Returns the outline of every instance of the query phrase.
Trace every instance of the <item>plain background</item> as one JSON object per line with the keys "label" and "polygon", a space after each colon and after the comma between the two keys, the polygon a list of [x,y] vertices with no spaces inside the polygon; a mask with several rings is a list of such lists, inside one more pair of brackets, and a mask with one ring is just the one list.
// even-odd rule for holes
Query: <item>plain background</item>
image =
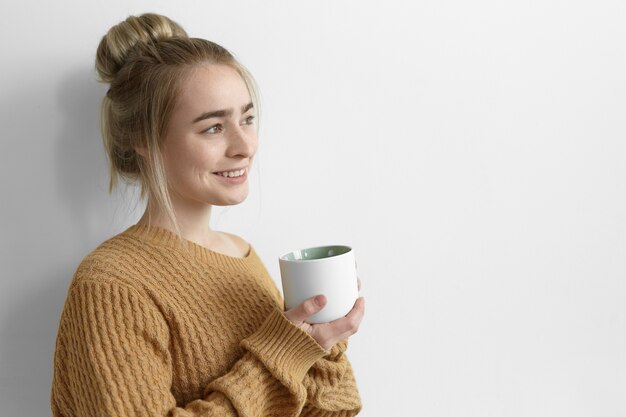
{"label": "plain background", "polygon": [[248,200],[241,205],[215,211],[212,227],[241,235],[255,246],[280,289],[277,256],[298,247],[330,243],[353,245],[368,309],[359,333],[352,337],[348,352],[364,403],[363,416],[625,416],[626,408],[626,6],[623,1],[357,1],[256,1],[72,1],[56,2],[2,2],[0,86],[1,171],[0,394],[3,415],[48,416],[52,358],[57,327],[68,284],[80,260],[104,240],[134,223],[144,210],[133,187],[109,195],[106,160],[98,130],[98,106],[107,86],[95,82],[94,57],[97,44],[108,29],[131,14],[153,11],[173,17],[193,36],[208,38],[230,49],[256,76],[262,95],[260,146]]}

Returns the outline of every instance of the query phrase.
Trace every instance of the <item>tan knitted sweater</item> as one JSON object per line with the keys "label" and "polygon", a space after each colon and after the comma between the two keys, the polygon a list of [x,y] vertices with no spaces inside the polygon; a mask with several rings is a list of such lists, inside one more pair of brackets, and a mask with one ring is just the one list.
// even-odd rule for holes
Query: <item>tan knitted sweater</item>
{"label": "tan knitted sweater", "polygon": [[134,225],[103,243],[83,259],[76,271],[70,286],[60,320],[56,342],[51,397],[52,415],[69,417],[132,416],[355,416],[362,406],[351,366],[345,353],[349,340],[340,341],[329,351],[324,350],[310,335],[290,322],[283,314],[283,298],[252,246],[246,258],[233,257],[212,251],[188,240],[183,241],[188,253],[176,245],[176,235],[163,228]]}

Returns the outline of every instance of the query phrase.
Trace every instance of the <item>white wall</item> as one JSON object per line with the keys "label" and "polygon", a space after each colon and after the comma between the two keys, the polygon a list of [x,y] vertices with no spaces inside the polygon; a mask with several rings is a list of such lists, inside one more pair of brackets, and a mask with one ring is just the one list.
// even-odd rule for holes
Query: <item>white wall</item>
{"label": "white wall", "polygon": [[52,357],[58,320],[69,281],[80,260],[100,242],[135,222],[143,210],[127,194],[107,195],[107,172],[97,124],[98,103],[106,87],[96,83],[93,69],[96,46],[108,28],[129,15],[155,10],[180,22],[191,35],[211,39],[233,51],[256,76],[262,92],[261,146],[248,202],[216,213],[212,226],[240,234],[253,243],[279,284],[277,256],[295,247],[336,242],[355,246],[368,314],[348,350],[364,402],[363,416],[625,416],[626,412],[626,128],[626,4],[622,1],[406,1],[288,1],[240,2],[93,1],[35,2],[2,2],[0,92],[1,162],[0,400],[3,415],[48,415]]}

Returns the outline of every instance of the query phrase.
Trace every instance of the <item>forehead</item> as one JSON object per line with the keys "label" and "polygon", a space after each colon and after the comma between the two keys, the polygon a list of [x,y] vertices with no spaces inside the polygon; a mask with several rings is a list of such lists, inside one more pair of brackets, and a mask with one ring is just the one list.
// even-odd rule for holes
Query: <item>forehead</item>
{"label": "forehead", "polygon": [[244,81],[236,70],[226,65],[206,64],[192,69],[182,84],[177,106],[179,111],[196,113],[233,108],[237,111],[243,105],[250,101],[250,96]]}

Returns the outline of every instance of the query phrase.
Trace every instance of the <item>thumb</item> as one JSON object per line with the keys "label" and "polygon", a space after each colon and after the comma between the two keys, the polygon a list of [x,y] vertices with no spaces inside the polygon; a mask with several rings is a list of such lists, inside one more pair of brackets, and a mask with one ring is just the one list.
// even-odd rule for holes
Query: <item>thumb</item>
{"label": "thumb", "polygon": [[285,315],[293,322],[303,322],[309,317],[321,310],[325,306],[326,302],[326,297],[322,294],[315,296],[308,299],[298,306],[292,309],[285,312]]}

